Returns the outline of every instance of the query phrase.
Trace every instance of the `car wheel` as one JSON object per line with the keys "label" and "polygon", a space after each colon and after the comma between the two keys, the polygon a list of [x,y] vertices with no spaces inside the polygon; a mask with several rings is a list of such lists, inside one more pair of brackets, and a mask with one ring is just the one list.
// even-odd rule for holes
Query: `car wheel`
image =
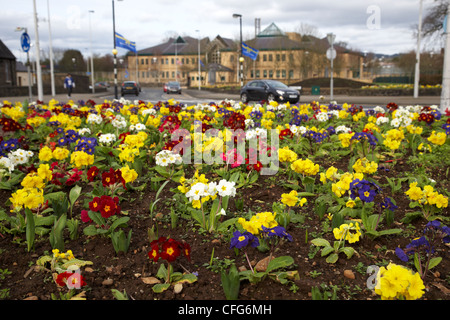
{"label": "car wheel", "polygon": [[267,98],[268,101],[270,102],[275,101],[275,96],[271,93],[270,93]]}
{"label": "car wheel", "polygon": [[242,93],[241,96],[241,100],[243,103],[247,103],[248,101],[248,97],[246,93]]}

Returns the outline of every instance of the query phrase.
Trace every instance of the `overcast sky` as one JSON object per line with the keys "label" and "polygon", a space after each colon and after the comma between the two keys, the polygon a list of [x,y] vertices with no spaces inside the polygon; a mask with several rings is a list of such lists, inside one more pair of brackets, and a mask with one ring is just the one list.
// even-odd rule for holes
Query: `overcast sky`
{"label": "overcast sky", "polygon": [[[401,53],[416,49],[416,41],[413,36],[413,28],[419,24],[419,0],[278,0],[115,0],[115,9],[116,31],[131,41],[136,41],[138,50],[157,45],[170,36],[176,35],[213,38],[219,35],[226,38],[239,39],[239,20],[232,17],[234,12],[242,15],[244,40],[254,37],[255,31],[255,18],[261,18],[261,31],[273,22],[285,32],[299,31],[302,24],[313,26],[322,38],[332,31],[336,36],[336,41],[346,42],[351,49],[386,54]],[[91,17],[92,43],[93,52],[101,54],[111,53],[113,46],[112,0],[79,0],[75,1],[43,0],[35,0],[39,22],[39,39],[41,50],[48,51],[49,45],[49,35],[47,1],[49,2],[53,48],[78,49],[85,56],[89,54],[90,40],[89,16]],[[33,18],[33,0],[0,0],[2,11],[0,22],[0,38],[9,48],[18,60],[26,61],[26,54],[22,52],[20,44],[20,32],[13,31],[17,27],[27,27],[33,43],[36,39]],[[435,0],[424,0],[424,15]],[[127,50],[119,48],[119,55],[126,54]],[[34,56],[34,48],[30,51]]]}

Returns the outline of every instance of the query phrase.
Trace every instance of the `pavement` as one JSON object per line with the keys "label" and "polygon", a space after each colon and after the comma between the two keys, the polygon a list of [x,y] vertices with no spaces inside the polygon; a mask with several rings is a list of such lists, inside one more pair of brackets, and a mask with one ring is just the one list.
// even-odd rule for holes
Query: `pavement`
{"label": "pavement", "polygon": [[[345,103],[368,106],[386,106],[389,102],[394,102],[401,106],[414,105],[440,105],[440,96],[419,96],[417,99],[412,96],[358,96],[336,95],[332,98],[337,104],[341,104]],[[202,102],[207,101],[218,101],[228,99],[238,101],[240,98],[238,94],[232,94],[213,92],[207,90],[185,89],[182,97],[180,97],[179,101],[186,99],[191,101],[197,99]],[[111,90],[107,92],[91,93],[73,93],[71,99],[75,102],[81,100],[85,101],[91,99],[97,102],[102,102],[106,99],[110,99],[113,94]],[[326,95],[322,96],[314,95],[301,95],[300,103],[308,103],[313,101],[317,101],[323,103],[329,103],[330,97]],[[69,99],[66,94],[58,94],[53,97],[50,95],[44,95],[43,99],[46,103],[53,98],[61,102],[67,102]],[[0,97],[0,102],[7,101],[14,102],[19,101],[23,102],[28,99],[28,96],[18,96],[16,97]],[[37,100],[37,96],[33,96],[33,101]],[[132,100],[136,98],[128,98]]]}

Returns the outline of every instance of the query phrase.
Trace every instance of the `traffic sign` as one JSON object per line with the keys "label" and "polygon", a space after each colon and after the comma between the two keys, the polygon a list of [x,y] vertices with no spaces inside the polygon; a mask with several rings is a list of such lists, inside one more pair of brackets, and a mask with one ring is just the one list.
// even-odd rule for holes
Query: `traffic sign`
{"label": "traffic sign", "polygon": [[333,48],[329,48],[326,53],[326,57],[330,60],[334,60],[335,59],[337,54],[335,49]]}
{"label": "traffic sign", "polygon": [[30,43],[31,43],[29,35],[25,32],[21,35],[21,45],[24,52],[28,52],[30,48]]}

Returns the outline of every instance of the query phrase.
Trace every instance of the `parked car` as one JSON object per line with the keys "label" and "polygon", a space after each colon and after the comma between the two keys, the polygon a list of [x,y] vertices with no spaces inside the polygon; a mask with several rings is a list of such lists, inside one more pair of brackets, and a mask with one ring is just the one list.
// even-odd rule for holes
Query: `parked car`
{"label": "parked car", "polygon": [[134,81],[126,81],[122,83],[121,88],[121,95],[124,96],[124,94],[134,94],[137,96],[138,96],[140,91],[141,91],[139,85]]}
{"label": "parked car", "polygon": [[168,94],[172,93],[176,93],[181,94],[182,92],[182,90],[179,82],[175,81],[172,81],[167,83],[167,89],[166,93]]}
{"label": "parked car", "polygon": [[100,87],[109,88],[110,86],[111,85],[107,82],[97,82],[99,83],[95,83],[95,87],[97,87],[102,88]]}
{"label": "parked car", "polygon": [[264,101],[262,100],[271,101],[284,102],[297,103],[300,99],[300,95],[299,88],[294,89],[289,87],[283,83],[279,81],[273,80],[254,80],[249,82],[241,89],[240,94],[241,100],[244,104],[250,101]]}

